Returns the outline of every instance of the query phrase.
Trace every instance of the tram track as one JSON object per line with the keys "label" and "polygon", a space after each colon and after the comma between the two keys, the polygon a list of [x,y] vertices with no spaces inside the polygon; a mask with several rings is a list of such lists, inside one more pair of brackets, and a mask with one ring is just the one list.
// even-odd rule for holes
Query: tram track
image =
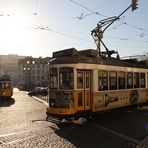
{"label": "tram track", "polygon": [[141,141],[138,140],[133,138],[121,133],[116,131],[102,126],[98,124],[92,123],[89,125],[93,127],[96,129],[106,131],[104,132],[109,133],[116,136],[121,138],[129,142],[129,144],[133,144],[137,146],[139,145]]}

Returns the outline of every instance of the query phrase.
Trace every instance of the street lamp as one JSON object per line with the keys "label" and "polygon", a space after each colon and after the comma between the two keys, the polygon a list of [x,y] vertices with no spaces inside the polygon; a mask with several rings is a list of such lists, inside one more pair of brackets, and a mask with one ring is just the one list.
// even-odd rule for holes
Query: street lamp
{"label": "street lamp", "polygon": [[35,60],[29,59],[26,61],[25,62],[23,68],[23,70],[24,74],[23,74],[25,78],[24,79],[24,86],[26,90],[29,90],[34,88],[35,86],[34,87],[35,83],[35,82],[33,78],[35,78],[33,76],[34,72],[33,74],[34,68],[34,64],[36,63]]}
{"label": "street lamp", "polygon": [[30,69],[31,71],[30,65],[30,61],[27,61],[25,67],[23,69],[25,73],[25,89],[28,90],[30,89]]}
{"label": "street lamp", "polygon": [[23,68],[23,69],[25,73],[25,89],[28,90],[29,82],[29,72],[30,68],[26,67]]}

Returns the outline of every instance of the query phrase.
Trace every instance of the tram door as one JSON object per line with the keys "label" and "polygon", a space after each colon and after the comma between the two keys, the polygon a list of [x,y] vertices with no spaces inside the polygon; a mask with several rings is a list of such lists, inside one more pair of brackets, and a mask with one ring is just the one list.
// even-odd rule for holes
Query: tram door
{"label": "tram door", "polygon": [[90,108],[90,100],[91,92],[90,87],[91,81],[90,76],[91,78],[91,71],[87,70],[77,70],[77,91],[78,89],[77,98],[77,110],[80,111],[89,110]]}

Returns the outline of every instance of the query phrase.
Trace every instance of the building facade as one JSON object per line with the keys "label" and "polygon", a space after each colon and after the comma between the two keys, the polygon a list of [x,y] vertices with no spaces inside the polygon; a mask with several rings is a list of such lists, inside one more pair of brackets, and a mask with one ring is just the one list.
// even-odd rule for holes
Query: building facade
{"label": "building facade", "polygon": [[19,76],[18,71],[18,66],[17,64],[20,59],[23,59],[27,56],[21,56],[14,54],[9,54],[7,55],[0,55],[0,75],[9,75],[13,82],[14,86],[18,87],[17,86],[18,80],[18,74]]}
{"label": "building facade", "polygon": [[40,58],[42,57],[36,58],[29,57],[19,60],[18,65],[19,77],[19,81],[18,86],[20,89],[27,90],[33,90],[37,87],[48,87],[48,75],[49,71],[48,64],[51,59],[52,58],[46,57],[48,58]]}

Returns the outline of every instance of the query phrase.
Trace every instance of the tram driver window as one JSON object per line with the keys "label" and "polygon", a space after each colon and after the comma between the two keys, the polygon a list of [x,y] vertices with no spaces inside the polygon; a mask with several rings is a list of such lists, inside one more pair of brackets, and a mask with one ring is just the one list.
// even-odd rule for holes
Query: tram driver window
{"label": "tram driver window", "polygon": [[133,74],[134,73],[130,72],[128,73],[127,74],[127,87],[128,89],[133,88]]}
{"label": "tram driver window", "polygon": [[98,89],[101,90],[108,90],[108,72],[106,71],[99,71],[98,76],[98,87],[99,85]]}
{"label": "tram driver window", "polygon": [[109,73],[109,89],[112,90],[116,90],[117,88],[117,73],[112,71],[112,72]]}

